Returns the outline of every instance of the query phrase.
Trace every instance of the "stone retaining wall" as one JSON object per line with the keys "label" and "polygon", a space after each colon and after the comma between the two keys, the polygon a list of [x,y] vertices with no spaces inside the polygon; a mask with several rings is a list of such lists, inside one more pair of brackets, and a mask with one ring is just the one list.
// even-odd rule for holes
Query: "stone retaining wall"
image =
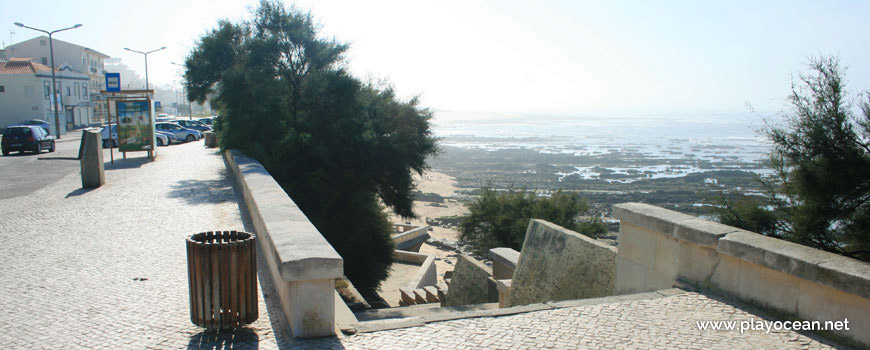
{"label": "stone retaining wall", "polygon": [[870,264],[838,255],[649,205],[638,203],[626,203],[614,206],[613,215],[621,220],[615,291],[620,294],[650,291],[670,288],[679,281],[714,291],[800,319],[814,321],[841,321],[848,319],[851,331],[834,331],[834,333],[870,346]]}
{"label": "stone retaining wall", "polygon": [[616,248],[562,227],[542,220],[532,219],[529,224],[521,252],[512,279],[505,306],[523,305],[551,301],[592,298],[613,295],[617,253]]}
{"label": "stone retaining wall", "polygon": [[334,280],[343,276],[343,260],[260,163],[235,150],[224,150],[223,155],[226,166],[233,173],[235,182],[243,196],[245,204],[267,264],[279,296],[281,307],[294,337],[300,338],[330,336],[335,335],[335,299]]}
{"label": "stone retaining wall", "polygon": [[423,288],[423,287],[436,285],[437,281],[437,272],[434,257],[433,255],[424,254],[399,250],[395,250],[394,254],[398,262],[402,262],[420,265],[420,267],[412,280],[406,287],[413,289]]}

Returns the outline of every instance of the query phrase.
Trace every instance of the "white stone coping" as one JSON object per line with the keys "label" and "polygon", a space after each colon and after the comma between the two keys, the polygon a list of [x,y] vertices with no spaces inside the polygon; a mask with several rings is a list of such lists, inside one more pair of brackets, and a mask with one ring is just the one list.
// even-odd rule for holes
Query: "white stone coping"
{"label": "white stone coping", "polygon": [[[424,236],[428,236],[429,225],[424,225],[424,226],[420,226],[413,229],[392,235],[392,239],[395,244],[399,244],[410,240]],[[401,225],[406,227],[409,225]]]}
{"label": "white stone coping", "polygon": [[341,257],[307,218],[260,163],[237,150],[224,150],[224,158],[233,173],[242,193],[259,239],[271,239],[271,251],[264,251],[264,254],[274,254],[281,278],[286,281],[298,281],[342,278],[343,274],[343,261]]}
{"label": "white stone coping", "polygon": [[515,269],[519,260],[521,253],[511,248],[503,247],[499,247],[497,248],[493,248],[489,250],[489,256],[492,260],[510,268]]}
{"label": "white stone coping", "polygon": [[394,255],[397,261],[415,264],[419,264],[420,267],[415,274],[407,286],[413,289],[421,288],[430,285],[434,285],[433,280],[437,283],[437,273],[435,265],[435,256],[433,255],[399,250],[395,250]]}
{"label": "white stone coping", "polygon": [[642,203],[625,203],[614,205],[613,215],[621,221],[714,249],[721,254],[733,257],[866,298],[870,298],[870,264],[854,259],[787,241],[700,219],[684,214]]}

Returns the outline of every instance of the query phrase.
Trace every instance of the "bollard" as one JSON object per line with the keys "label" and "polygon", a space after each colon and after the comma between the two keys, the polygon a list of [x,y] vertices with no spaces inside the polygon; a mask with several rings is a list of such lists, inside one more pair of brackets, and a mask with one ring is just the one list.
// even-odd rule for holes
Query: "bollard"
{"label": "bollard", "polygon": [[80,149],[80,159],[82,186],[84,188],[95,188],[100,186],[105,183],[105,173],[103,161],[102,143],[100,129],[87,129],[82,131],[82,139]]}

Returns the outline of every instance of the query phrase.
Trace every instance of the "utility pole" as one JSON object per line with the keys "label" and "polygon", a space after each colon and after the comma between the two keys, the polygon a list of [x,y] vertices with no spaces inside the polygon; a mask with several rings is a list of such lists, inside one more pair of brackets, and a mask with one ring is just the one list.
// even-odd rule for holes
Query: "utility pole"
{"label": "utility pole", "polygon": [[145,52],[134,50],[128,48],[124,48],[124,51],[125,50],[141,54],[145,55],[144,56],[145,61],[145,65],[146,85],[145,90],[149,90],[148,73],[148,66],[147,55],[151,53],[166,49],[166,47],[165,46],[158,49],[153,50]]}

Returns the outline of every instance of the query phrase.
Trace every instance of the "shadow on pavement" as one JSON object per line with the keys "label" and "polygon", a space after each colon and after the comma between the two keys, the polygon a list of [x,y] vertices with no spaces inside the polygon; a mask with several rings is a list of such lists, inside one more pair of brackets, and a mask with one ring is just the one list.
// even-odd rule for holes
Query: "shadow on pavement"
{"label": "shadow on pavement", "polygon": [[114,164],[110,161],[104,161],[104,169],[108,170],[127,169],[138,168],[143,165],[151,162],[151,160],[146,157],[138,157],[140,158],[117,159],[114,160]]}
{"label": "shadow on pavement", "polygon": [[78,189],[73,191],[67,194],[64,198],[68,198],[82,195],[98,188],[80,188]]}
{"label": "shadow on pavement", "polygon": [[224,349],[258,349],[259,337],[254,330],[247,328],[238,328],[238,329],[218,331],[220,330],[205,330],[193,335],[189,341],[187,348],[190,350],[195,349],[207,349],[211,350]]}
{"label": "shadow on pavement", "polygon": [[181,180],[172,185],[172,189],[167,195],[172,198],[179,198],[184,199],[187,203],[192,205],[201,204],[211,204],[235,201],[232,182],[228,177],[228,171],[221,169],[220,179],[212,180]]}

